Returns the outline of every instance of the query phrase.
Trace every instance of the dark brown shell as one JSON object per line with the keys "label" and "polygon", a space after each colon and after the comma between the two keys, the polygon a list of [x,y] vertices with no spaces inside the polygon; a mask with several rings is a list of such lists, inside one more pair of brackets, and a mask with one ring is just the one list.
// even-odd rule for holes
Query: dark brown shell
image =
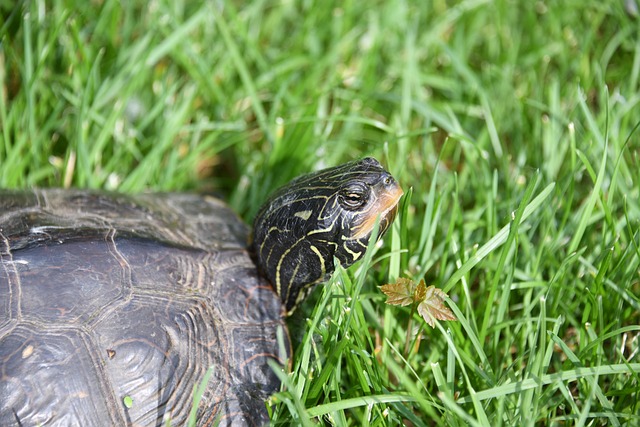
{"label": "dark brown shell", "polygon": [[214,368],[198,409],[199,425],[211,425],[219,415],[224,424],[259,425],[267,421],[264,400],[280,386],[266,360],[282,360],[276,335],[285,336],[281,302],[270,285],[260,278],[246,250],[247,228],[236,215],[219,199],[181,194],[139,195],[134,197],[82,191],[49,190],[29,192],[0,192],[0,426],[95,426],[106,425],[163,426],[168,418],[172,425],[185,425],[192,405],[194,385],[200,384],[209,366]]}

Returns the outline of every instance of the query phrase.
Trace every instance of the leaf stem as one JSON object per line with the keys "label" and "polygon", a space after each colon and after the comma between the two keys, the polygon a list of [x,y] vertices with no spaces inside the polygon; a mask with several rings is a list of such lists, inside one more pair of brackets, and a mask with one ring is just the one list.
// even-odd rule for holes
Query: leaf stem
{"label": "leaf stem", "polygon": [[411,310],[407,325],[406,337],[405,341],[405,345],[403,353],[404,353],[405,357],[409,357],[409,348],[411,340],[411,333],[413,320],[413,316],[416,310],[416,304],[414,303],[412,304],[411,305]]}

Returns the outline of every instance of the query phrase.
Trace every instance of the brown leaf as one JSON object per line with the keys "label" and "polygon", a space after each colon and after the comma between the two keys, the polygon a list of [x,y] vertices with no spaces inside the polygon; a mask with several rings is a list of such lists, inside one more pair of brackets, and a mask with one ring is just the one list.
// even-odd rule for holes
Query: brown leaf
{"label": "brown leaf", "polygon": [[414,302],[423,302],[426,297],[427,288],[424,279],[422,279],[417,286],[415,291],[414,294]]}
{"label": "brown leaf", "polygon": [[412,280],[404,278],[398,278],[396,283],[387,284],[380,286],[381,291],[387,295],[387,299],[386,304],[404,306],[410,305],[417,301],[415,299],[415,293],[416,285]]}
{"label": "brown leaf", "polygon": [[427,287],[423,279],[416,285],[414,281],[406,278],[398,278],[395,283],[387,284],[380,286],[381,291],[387,295],[387,304],[392,305],[405,306],[413,304],[417,304],[417,311],[429,325],[433,328],[436,320],[457,320],[455,316],[451,311],[444,303],[444,298],[448,296],[440,289],[433,286]]}
{"label": "brown leaf", "polygon": [[423,318],[432,328],[435,327],[435,320],[458,320],[453,313],[444,303],[444,298],[448,295],[440,289],[430,285],[425,291],[425,297],[419,304],[417,309],[419,313]]}

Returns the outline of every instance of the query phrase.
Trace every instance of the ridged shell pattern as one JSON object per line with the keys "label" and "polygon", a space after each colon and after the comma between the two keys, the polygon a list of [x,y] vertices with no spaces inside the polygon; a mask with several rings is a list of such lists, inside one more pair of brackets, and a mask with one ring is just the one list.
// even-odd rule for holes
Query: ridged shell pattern
{"label": "ridged shell pattern", "polygon": [[49,190],[25,192],[0,191],[0,425],[5,426],[160,426],[170,419],[173,426],[185,425],[192,405],[193,391],[211,365],[213,371],[198,409],[199,425],[212,425],[219,417],[224,425],[258,425],[268,420],[263,402],[280,384],[267,363],[268,358],[283,362],[287,354],[279,354],[278,329],[284,330],[281,301],[269,284],[260,277],[246,250],[248,229],[220,199],[186,194],[153,194],[131,196],[82,191]]}

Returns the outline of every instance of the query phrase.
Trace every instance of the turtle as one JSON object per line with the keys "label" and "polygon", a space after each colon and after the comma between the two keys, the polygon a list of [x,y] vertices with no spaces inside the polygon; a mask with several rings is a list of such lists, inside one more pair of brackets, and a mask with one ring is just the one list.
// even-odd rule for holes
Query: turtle
{"label": "turtle", "polygon": [[[144,193],[132,195],[75,189],[0,190],[0,426],[144,426],[185,425],[194,409],[198,425],[262,425],[269,422],[266,401],[281,385],[269,359],[284,369],[291,347],[285,320],[315,284],[326,281],[334,269],[334,258],[346,268],[362,257],[377,221],[381,236],[394,219],[402,192],[400,185],[374,158],[364,158],[301,176],[273,193],[255,217],[252,232],[224,201],[212,196],[187,193]],[[199,387],[199,403],[194,408],[194,388]]]}

